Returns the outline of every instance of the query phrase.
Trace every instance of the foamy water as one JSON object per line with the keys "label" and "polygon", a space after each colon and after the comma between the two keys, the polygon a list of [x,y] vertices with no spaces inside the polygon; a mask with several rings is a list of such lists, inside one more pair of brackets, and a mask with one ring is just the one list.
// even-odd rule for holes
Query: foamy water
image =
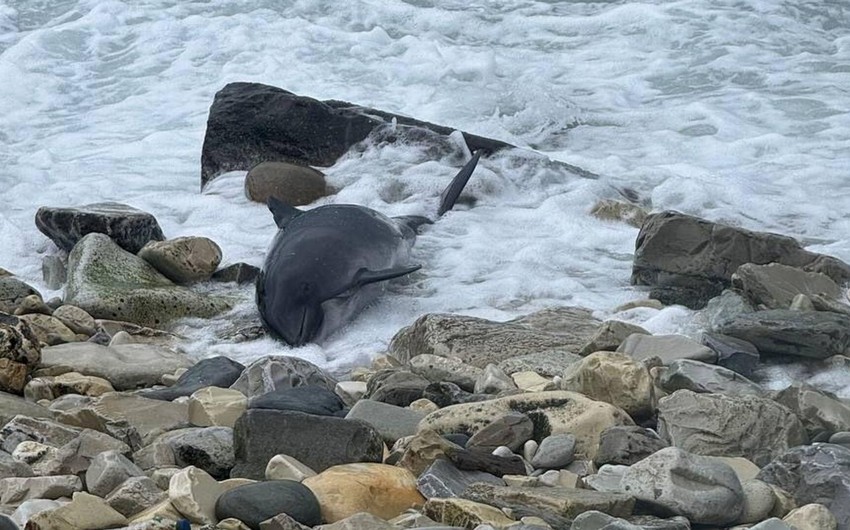
{"label": "foamy water", "polygon": [[[587,213],[597,200],[616,196],[616,187],[632,187],[657,210],[673,209],[757,230],[770,230],[801,238],[811,249],[850,261],[850,5],[842,0],[575,2],[488,1],[206,1],[0,0],[0,263],[52,297],[41,281],[41,257],[58,252],[32,222],[38,206],[83,204],[105,200],[124,202],[155,214],[167,236],[210,236],[224,249],[224,264],[240,261],[260,265],[275,228],[266,207],[247,201],[242,192],[244,172],[224,175],[199,194],[200,155],[208,109],[216,91],[231,81],[257,81],[320,99],[346,100],[508,141],[602,175],[595,181],[562,172],[511,168],[503,157],[483,161],[468,187],[477,204],[451,212],[421,235],[413,255],[424,269],[399,285],[326,345],[293,350],[268,340],[234,344],[215,338],[227,320],[255,317],[250,287],[235,312],[209,326],[193,322],[181,329],[192,338],[195,355],[227,354],[243,362],[268,353],[294,353],[330,368],[360,362],[384,350],[393,333],[425,312],[456,312],[503,320],[552,305],[585,305],[606,318],[619,303],[647,296],[628,285],[636,228],[594,219]],[[385,146],[346,156],[325,172],[337,193],[322,202],[363,204],[391,215],[433,213],[439,193],[457,170],[456,160],[433,160],[413,147]],[[693,313],[681,308],[636,311],[624,316],[657,333],[686,330]]]}

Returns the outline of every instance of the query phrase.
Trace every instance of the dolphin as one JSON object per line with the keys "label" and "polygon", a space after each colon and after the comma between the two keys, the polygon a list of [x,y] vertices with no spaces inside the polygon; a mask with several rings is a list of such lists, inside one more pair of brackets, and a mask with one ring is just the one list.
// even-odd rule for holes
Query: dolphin
{"label": "dolphin", "polygon": [[[304,211],[271,197],[268,203],[278,229],[271,244],[256,284],[256,302],[263,325],[270,335],[293,346],[323,341],[351,321],[383,292],[385,281],[406,275],[420,269],[421,265],[410,264],[410,254],[419,226],[434,223],[431,219],[420,216],[388,217],[377,211],[363,206],[347,204],[327,205]],[[461,169],[441,195],[438,217],[452,208],[474,170],[481,155],[479,150]]]}

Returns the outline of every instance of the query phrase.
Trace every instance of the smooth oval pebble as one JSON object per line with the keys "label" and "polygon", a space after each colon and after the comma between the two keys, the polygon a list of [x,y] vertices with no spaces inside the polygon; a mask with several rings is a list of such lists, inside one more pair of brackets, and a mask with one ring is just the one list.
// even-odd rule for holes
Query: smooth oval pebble
{"label": "smooth oval pebble", "polygon": [[300,523],[311,527],[321,523],[321,515],[319,502],[311,490],[299,482],[288,480],[274,480],[240,486],[222,494],[216,503],[215,510],[217,519],[237,518],[253,529],[258,530],[260,523],[281,513],[285,513]]}

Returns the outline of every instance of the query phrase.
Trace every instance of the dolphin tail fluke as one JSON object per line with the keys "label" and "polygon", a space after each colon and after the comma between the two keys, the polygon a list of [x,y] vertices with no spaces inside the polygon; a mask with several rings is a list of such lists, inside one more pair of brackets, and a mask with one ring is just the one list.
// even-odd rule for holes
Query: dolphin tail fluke
{"label": "dolphin tail fluke", "polygon": [[471,176],[481,156],[480,150],[473,155],[471,159],[456,175],[448,186],[441,195],[441,200],[438,212],[438,216],[443,215],[447,211],[451,210]]}
{"label": "dolphin tail fluke", "polygon": [[275,223],[279,228],[283,228],[294,218],[304,212],[274,197],[269,197],[267,203],[269,209],[273,215]]}

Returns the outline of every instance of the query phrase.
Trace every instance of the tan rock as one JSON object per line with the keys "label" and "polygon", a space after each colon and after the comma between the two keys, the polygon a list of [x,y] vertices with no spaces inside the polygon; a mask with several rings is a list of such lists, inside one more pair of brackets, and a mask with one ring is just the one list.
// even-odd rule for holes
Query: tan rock
{"label": "tan rock", "polygon": [[823,505],[814,503],[805,505],[791,511],[783,520],[797,530],[836,530],[837,526],[837,522],[835,516]]}
{"label": "tan rock", "polygon": [[439,409],[439,406],[430,400],[425,398],[421,398],[412,402],[409,406],[410,409],[426,413],[427,414]]}
{"label": "tan rock", "polygon": [[292,480],[300,482],[309,477],[317,475],[315,471],[291,456],[287,455],[279,454],[270,459],[265,471],[265,476],[266,480]]}
{"label": "tan rock", "polygon": [[237,390],[215,387],[208,387],[197,390],[188,398],[188,417],[190,424],[198,426],[220,426],[233,427],[236,421],[247,408],[248,401],[245,395]]}
{"label": "tan rock", "polygon": [[600,351],[589,355],[580,362],[568,367],[561,382],[561,389],[577,392],[595,400],[611,404],[624,410],[634,418],[651,415],[653,408],[653,381],[645,365],[622,353]]}
{"label": "tan rock", "polygon": [[528,392],[539,392],[547,390],[552,390],[553,385],[552,380],[544,377],[532,371],[520,371],[509,375],[519,389]]}
{"label": "tan rock", "polygon": [[44,302],[41,296],[37,294],[32,294],[23,298],[13,313],[18,316],[29,314],[35,314],[37,313],[47,315],[51,315],[53,311]]}
{"label": "tan rock", "polygon": [[755,464],[746,458],[742,457],[729,457],[709,456],[710,459],[722,462],[726,464],[733,469],[741,482],[752,480],[758,475],[760,468]]}
{"label": "tan rock", "polygon": [[174,524],[185,517],[172,505],[171,500],[165,500],[160,503],[137,514],[129,520],[134,524],[142,523],[150,521],[161,521],[163,520],[172,522],[170,528],[174,528]]}
{"label": "tan rock", "polygon": [[78,492],[74,494],[71,502],[58,508],[36,514],[29,521],[26,527],[41,530],[97,530],[127,525],[128,521],[125,517],[111,507],[102,498],[83,492]]}
{"label": "tan rock", "polygon": [[361,512],[366,512],[384,519],[390,519],[397,516],[407,509],[422,506],[426,501],[417,489],[416,477],[408,470],[398,467],[373,463],[355,463],[334,466],[313,477],[306,478],[302,483],[313,491],[319,501],[324,522],[332,523]]}
{"label": "tan rock", "polygon": [[359,513],[347,518],[331,524],[321,525],[314,527],[314,530],[394,530],[399,528],[399,527],[373,515],[368,513]]}
{"label": "tan rock", "polygon": [[96,332],[97,325],[94,318],[84,310],[76,306],[66,304],[61,306],[54,311],[52,316],[58,319],[75,333],[91,336]]}
{"label": "tan rock", "polygon": [[176,510],[192,522],[202,524],[214,524],[217,520],[215,513],[215,504],[218,498],[223,492],[218,482],[206,472],[193,466],[190,466],[171,476],[168,493],[169,499]]}
{"label": "tan rock", "polygon": [[447,458],[446,451],[453,448],[460,449],[460,447],[452,443],[433,430],[426,429],[407,439],[399,439],[393,449],[402,452],[397,465],[411,471],[414,475],[418,476],[438,458]]}
{"label": "tan rock", "polygon": [[7,392],[19,395],[23,393],[24,389],[27,384],[27,377],[28,369],[26,364],[13,361],[7,358],[0,358],[0,391]]}
{"label": "tan rock", "polygon": [[488,505],[458,498],[432,498],[426,503],[423,510],[424,514],[438,522],[450,526],[458,526],[466,528],[474,528],[479,525],[490,525],[498,529],[504,528],[517,522],[507,517],[501,510]]}
{"label": "tan rock", "polygon": [[367,383],[364,381],[342,381],[337,383],[334,389],[335,394],[340,397],[347,406],[352,406],[366,394],[367,390]]}
{"label": "tan rock", "polygon": [[218,522],[216,525],[216,530],[252,530],[246,524],[239,520],[234,518],[228,518]]}
{"label": "tan rock", "polygon": [[75,372],[69,372],[55,377],[53,381],[56,396],[72,393],[96,397],[115,390],[112,385],[108,380],[94,376],[88,376]]}
{"label": "tan rock", "polygon": [[221,248],[213,241],[204,237],[181,237],[163,241],[150,241],[138,252],[138,256],[152,265],[165,276],[176,283],[181,284],[208,280],[215,271],[223,258]]}
{"label": "tan rock", "polygon": [[253,167],[246,176],[245,183],[245,194],[250,200],[265,204],[271,196],[288,204],[295,206],[310,204],[328,193],[323,173],[310,167],[283,162],[270,162],[261,163]]}
{"label": "tan rock", "polygon": [[39,341],[46,344],[52,345],[77,341],[77,335],[56,317],[38,313],[30,313],[32,314],[20,315],[20,319],[26,321]]}
{"label": "tan rock", "polygon": [[649,213],[646,210],[638,205],[627,202],[610,199],[603,199],[596,203],[591,210],[590,214],[599,219],[605,221],[622,221],[636,228],[640,228]]}
{"label": "tan rock", "polygon": [[481,402],[453,405],[434,412],[425,417],[419,424],[419,430],[432,429],[439,433],[462,432],[474,433],[509,411],[520,412],[530,416],[541,437],[564,433],[573,434],[576,438],[576,458],[593,458],[597,453],[601,432],[610,427],[621,425],[632,425],[633,421],[622,409],[600,401],[596,401],[575,392],[559,391],[542,392],[522,394]]}
{"label": "tan rock", "polygon": [[615,351],[625,339],[633,333],[650,335],[650,333],[640,326],[616,320],[608,320],[603,322],[587,342],[584,344],[579,352],[582,355],[587,355],[599,351]]}

